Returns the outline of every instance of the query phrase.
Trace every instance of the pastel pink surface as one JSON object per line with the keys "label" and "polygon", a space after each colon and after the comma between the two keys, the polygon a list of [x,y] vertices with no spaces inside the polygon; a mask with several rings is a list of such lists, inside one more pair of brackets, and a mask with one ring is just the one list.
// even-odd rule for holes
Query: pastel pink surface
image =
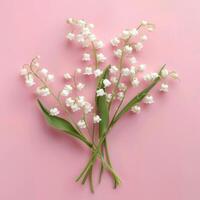
{"label": "pastel pink surface", "polygon": [[[200,60],[200,27],[199,1],[157,0],[150,1],[140,0],[135,1],[127,0],[120,1],[112,0],[108,1],[86,0],[82,1],[78,0],[45,0],[41,1],[37,0],[1,0],[0,16],[1,28],[0,50],[1,60],[0,86],[1,92],[0,111],[0,199],[5,200],[36,200],[93,199],[98,200],[103,199],[108,200],[113,199],[118,200],[125,199],[130,200],[134,199],[141,200],[196,200],[200,199],[199,187],[200,183],[200,130],[199,126],[200,88],[199,76],[200,70],[199,66]],[[122,185],[116,190],[112,190],[112,183],[109,176],[105,173],[101,185],[95,184],[96,188],[95,196],[91,194],[88,187],[83,187],[73,181],[87,161],[88,152],[84,147],[67,136],[62,135],[47,127],[30,92],[18,75],[21,65],[28,61],[37,54],[41,55],[42,63],[60,77],[65,70],[71,71],[79,64],[78,60],[81,55],[76,49],[67,47],[65,37],[67,29],[65,22],[67,17],[84,18],[96,25],[95,33],[107,43],[114,36],[124,28],[136,26],[141,19],[146,19],[155,23],[157,28],[155,32],[150,35],[143,51],[138,55],[140,60],[148,64],[150,69],[158,69],[159,65],[165,63],[172,69],[176,69],[180,75],[181,80],[170,85],[170,93],[156,98],[156,103],[152,106],[145,108],[141,115],[132,117],[128,116],[124,117],[112,131],[108,138],[113,165],[122,179]]]}

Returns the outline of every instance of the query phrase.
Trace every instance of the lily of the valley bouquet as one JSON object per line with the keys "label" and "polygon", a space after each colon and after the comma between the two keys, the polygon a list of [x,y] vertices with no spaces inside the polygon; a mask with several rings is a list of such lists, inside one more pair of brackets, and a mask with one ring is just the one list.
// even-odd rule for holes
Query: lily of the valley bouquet
{"label": "lily of the valley bouquet", "polygon": [[[142,109],[142,104],[150,104],[154,103],[154,99],[150,92],[158,83],[160,86],[160,92],[166,93],[168,90],[167,78],[177,79],[179,75],[174,71],[169,71],[164,63],[157,72],[147,73],[143,74],[146,68],[146,64],[138,63],[133,54],[137,51],[142,50],[144,43],[148,38],[147,33],[154,30],[154,25],[148,22],[143,20],[137,28],[127,29],[123,30],[119,35],[113,38],[110,42],[113,48],[113,53],[117,60],[118,64],[105,64],[107,59],[100,51],[104,47],[104,43],[96,38],[96,35],[92,32],[94,25],[90,24],[83,20],[78,20],[70,18],[66,21],[70,27],[70,32],[67,33],[66,37],[69,42],[78,42],[85,50],[81,60],[85,63],[84,67],[76,68],[73,74],[65,73],[63,77],[66,83],[59,91],[52,90],[52,83],[54,80],[54,75],[50,73],[47,69],[40,66],[39,56],[33,58],[30,64],[25,64],[21,70],[21,74],[25,79],[26,85],[30,87],[37,85],[35,91],[37,96],[37,100],[43,114],[49,125],[58,130],[69,135],[85,144],[86,148],[89,148],[91,152],[88,162],[75,181],[81,181],[83,185],[88,179],[93,193],[93,167],[98,159],[101,164],[99,172],[99,181],[101,181],[102,174],[104,170],[108,171],[112,177],[115,189],[120,183],[120,179],[113,168],[109,154],[107,142],[107,136],[120,119],[124,115],[128,112],[139,114]],[[89,102],[83,95],[79,95],[86,86],[86,82],[81,82],[81,76],[90,77],[89,81],[96,85],[93,102]],[[47,108],[44,103],[41,97],[47,97],[52,96],[56,102],[51,107]],[[128,93],[132,92],[131,88],[138,88],[140,92],[127,101],[125,99]],[[77,112],[80,119],[75,121],[73,114]]]}

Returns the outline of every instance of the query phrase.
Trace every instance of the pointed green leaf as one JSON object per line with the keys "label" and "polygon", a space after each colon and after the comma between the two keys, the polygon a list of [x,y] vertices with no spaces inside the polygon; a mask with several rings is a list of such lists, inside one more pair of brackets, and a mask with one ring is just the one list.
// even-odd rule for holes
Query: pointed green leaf
{"label": "pointed green leaf", "polygon": [[153,81],[153,82],[137,95],[127,103],[121,111],[116,115],[112,121],[111,120],[110,127],[111,127],[127,112],[134,106],[143,100],[143,99],[156,84],[160,81],[161,77],[161,72],[165,66],[165,64],[160,70],[158,74],[160,75]]}
{"label": "pointed green leaf", "polygon": [[47,120],[48,124],[54,128],[64,132],[70,135],[79,139],[89,146],[91,147],[92,145],[83,135],[76,130],[70,122],[60,117],[55,116],[51,116],[48,111],[41,102],[40,100],[37,100],[40,107],[43,113],[46,120]]}
{"label": "pointed green leaf", "polygon": [[[100,136],[106,133],[108,127],[109,121],[109,117],[108,104],[106,100],[106,96],[105,95],[103,96],[96,97],[96,101],[97,109],[99,115],[101,119],[100,123],[99,124],[99,132]],[[98,86],[97,85],[97,90],[100,89],[104,89],[103,80],[107,78],[109,74],[109,67],[111,66],[108,66],[104,71],[103,73],[99,79]]]}

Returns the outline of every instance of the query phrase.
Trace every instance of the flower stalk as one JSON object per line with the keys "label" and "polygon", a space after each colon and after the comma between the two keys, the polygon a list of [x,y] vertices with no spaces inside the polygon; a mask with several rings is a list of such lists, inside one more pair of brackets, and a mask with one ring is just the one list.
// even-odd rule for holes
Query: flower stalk
{"label": "flower stalk", "polygon": [[[99,40],[93,32],[94,25],[83,20],[69,18],[67,21],[68,25],[71,30],[67,33],[66,37],[69,43],[76,42],[83,46],[84,52],[81,59],[84,64],[83,68],[76,68],[72,76],[69,72],[64,73],[63,77],[65,84],[58,92],[54,92],[51,85],[55,80],[55,76],[48,71],[48,69],[41,67],[39,57],[35,57],[30,63],[23,66],[20,73],[24,78],[26,85],[33,88],[37,85],[35,91],[39,105],[44,117],[50,126],[84,143],[91,151],[90,157],[87,163],[76,180],[84,184],[88,179],[91,192],[94,192],[93,176],[94,172],[93,167],[97,159],[100,161],[99,183],[101,182],[103,171],[107,170],[110,174],[114,182],[114,189],[121,183],[121,180],[114,170],[112,165],[108,147],[107,136],[111,131],[112,127],[117,124],[118,120],[128,112],[135,114],[141,113],[143,103],[149,105],[154,103],[154,98],[150,92],[160,84],[159,92],[166,93],[169,91],[168,78],[178,79],[178,74],[174,71],[169,71],[164,64],[158,72],[149,72],[142,75],[146,69],[146,64],[138,62],[134,55],[135,51],[140,52],[143,48],[145,43],[148,38],[147,34],[153,31],[155,26],[147,21],[143,20],[137,28],[125,29],[119,35],[114,37],[110,42],[113,49],[113,53],[117,60],[118,65],[112,64],[107,64],[107,57],[100,51],[104,46],[103,41]],[[96,86],[94,102],[90,102],[84,95],[84,89],[88,85],[84,82],[80,81],[82,76],[90,78]],[[138,87],[141,87],[140,92],[137,94],[125,104],[125,98],[130,89]],[[51,96],[55,99],[55,104],[48,108],[45,107],[40,99]],[[72,118],[75,113],[79,113],[80,117],[77,121]],[[141,82],[145,82],[146,87],[142,89]]]}

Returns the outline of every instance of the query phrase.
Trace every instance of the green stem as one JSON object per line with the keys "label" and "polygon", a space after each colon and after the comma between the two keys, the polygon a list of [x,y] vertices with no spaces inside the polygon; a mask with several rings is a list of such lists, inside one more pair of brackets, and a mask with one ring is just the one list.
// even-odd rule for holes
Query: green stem
{"label": "green stem", "polygon": [[90,181],[90,189],[93,194],[94,192],[93,179],[93,175],[92,177],[93,172],[93,168],[91,168],[89,176],[89,181],[90,179],[89,183]]}
{"label": "green stem", "polygon": [[[108,127],[106,132],[102,136],[100,139],[98,144],[91,158],[81,174],[80,177],[81,178],[84,174],[87,174],[87,171],[90,170],[91,167],[95,161],[99,151],[100,151],[100,148],[104,141],[106,137],[106,136],[109,132],[109,131],[116,122],[117,121],[118,121],[121,116],[129,110],[134,105],[140,102],[149,92],[161,79],[161,77],[160,76],[162,71],[165,66],[166,65],[163,65],[159,73],[159,77],[154,80],[151,84],[137,95],[123,108],[121,112],[114,117],[111,121]],[[110,166],[109,167],[112,169]],[[86,176],[88,175],[84,175]]]}
{"label": "green stem", "polygon": [[[96,160],[96,159],[99,154],[101,145],[102,145],[106,137],[106,134],[104,134],[100,139],[99,143],[98,144],[89,161],[79,176],[76,180],[77,181],[79,181],[82,177],[83,175],[84,177],[83,179],[88,176],[88,172],[91,168]],[[120,182],[120,178],[116,175],[114,171],[107,163],[103,161],[102,156],[101,159],[103,162],[104,166],[106,166],[106,167],[115,179],[117,182],[117,186]]]}
{"label": "green stem", "polygon": [[[101,165],[99,175],[99,183],[101,183],[102,175],[103,175],[104,167],[103,163],[101,163]],[[102,144],[101,149],[101,154],[104,159],[104,147]]]}
{"label": "green stem", "polygon": [[49,89],[49,91],[52,96],[57,102],[60,107],[62,107],[65,112],[66,113],[67,113],[69,121],[74,125],[79,132],[80,132],[80,129],[79,128],[70,115],[69,111],[67,110],[60,100],[59,95],[60,97],[60,91],[58,95],[58,97],[53,91],[47,84],[37,73],[38,72],[35,72],[32,65],[36,58],[33,58],[29,66],[30,67],[30,71],[34,77],[36,77],[45,87]]}
{"label": "green stem", "polygon": [[[92,171],[93,165],[99,153],[101,152],[101,156],[103,157],[103,148],[105,148],[106,157],[108,164],[102,161],[102,163],[100,173],[99,181],[101,181],[101,177],[103,172],[103,166],[107,166],[105,167],[110,171],[114,178],[114,186],[116,187],[120,182],[120,180],[118,176],[117,177],[114,171],[113,172],[112,166],[109,155],[108,150],[106,138],[106,136],[108,132],[111,127],[109,123],[109,126],[107,132],[102,136],[100,136],[100,140],[97,146],[95,151],[93,153],[91,158],[88,163],[79,176],[76,180],[78,181],[84,174],[83,183],[84,183],[87,178],[88,175],[90,175],[90,171]],[[121,78],[121,74],[120,72],[119,76],[117,83],[114,88],[112,92],[112,97],[108,107],[110,111],[110,109],[112,101],[113,101],[114,95],[118,87]],[[96,69],[98,65],[96,53],[96,50],[93,43],[92,42],[93,51],[95,59],[95,63]],[[124,52],[122,49],[122,56],[121,56],[119,65],[120,71],[123,65]],[[115,118],[115,116],[120,108],[120,105],[121,107],[123,101],[122,101],[117,109],[115,114],[114,115]],[[130,36],[125,43],[124,46],[128,43],[131,38]],[[142,26],[140,25],[137,29],[138,29]],[[94,133],[94,126],[93,128],[93,135]],[[111,122],[112,122],[114,118],[111,120]],[[102,152],[101,150],[102,147]]]}
{"label": "green stem", "polygon": [[[111,168],[113,168],[112,165],[109,154],[107,141],[105,138],[104,145],[106,158],[107,162]],[[114,178],[114,188],[118,187],[117,186],[117,182]]]}
{"label": "green stem", "polygon": [[127,90],[124,92],[124,95],[122,99],[115,112],[112,118],[111,122],[112,122],[114,118],[115,118],[118,113],[119,109],[120,109],[122,104],[123,104]]}
{"label": "green stem", "polygon": [[[129,36],[129,38],[127,39],[122,47],[122,53],[119,63],[119,76],[117,82],[114,87],[112,91],[112,95],[111,100],[109,103],[109,107],[108,105],[109,110],[110,110],[113,99],[114,101],[114,96],[120,82],[121,76],[121,70],[123,66],[124,56],[125,56],[124,52],[124,48],[129,42],[132,37],[133,36]],[[140,24],[137,28],[138,31],[142,26],[142,24]]]}

